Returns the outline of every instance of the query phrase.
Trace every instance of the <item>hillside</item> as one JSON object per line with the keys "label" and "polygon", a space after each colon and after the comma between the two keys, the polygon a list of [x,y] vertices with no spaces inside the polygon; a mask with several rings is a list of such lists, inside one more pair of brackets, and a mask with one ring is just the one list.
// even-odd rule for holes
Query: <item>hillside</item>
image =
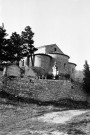
{"label": "hillside", "polygon": [[[26,79],[24,78],[22,80],[19,78],[13,80],[13,79],[7,80],[7,85],[8,87],[5,87],[5,81],[3,85],[1,80],[1,85],[2,86],[0,91],[0,135],[79,135],[80,134],[84,135],[89,135],[90,134],[90,107],[89,106],[87,106],[87,102],[84,101],[75,101],[72,99],[65,98],[58,101],[56,101],[55,100],[51,102],[51,101],[48,100],[47,102],[45,101],[44,103],[43,101],[34,100],[30,98],[31,94],[30,94],[30,90],[32,90],[34,92],[36,91],[36,95],[35,96],[40,93],[40,95],[44,96],[44,100],[47,99],[44,95],[46,94],[46,96],[50,97],[47,95],[47,92],[50,94],[50,88],[53,92],[51,92],[52,96],[51,96],[51,100],[53,97],[54,96],[54,93],[57,98],[57,90],[56,89],[54,89],[55,85],[58,90],[58,88],[62,88],[63,85],[63,89],[65,89],[65,91],[63,91],[63,95],[65,95],[66,90],[68,93],[67,84],[68,84],[70,89],[72,92],[69,92],[71,95],[73,92],[75,93],[73,94],[75,96],[76,92],[74,92],[75,89],[74,89],[76,87],[78,96],[78,90],[80,87],[76,84],[73,83],[73,88],[70,82],[66,81],[64,83],[62,80],[60,83],[59,81],[37,80],[35,81],[34,80],[32,81],[30,79]],[[44,95],[42,95],[44,90]],[[19,96],[20,94],[21,93],[22,96]],[[55,90],[56,90],[56,94],[55,94]],[[59,85],[57,85],[59,83]],[[43,99],[42,97],[41,99]]]}
{"label": "hillside", "polygon": [[88,109],[83,110],[85,109],[79,110],[81,109],[75,110],[70,110],[65,108],[50,106],[52,105],[46,106],[39,106],[32,104],[31,105],[25,104],[15,106],[11,105],[0,104],[0,135],[81,135],[89,135],[90,133],[90,110]]}

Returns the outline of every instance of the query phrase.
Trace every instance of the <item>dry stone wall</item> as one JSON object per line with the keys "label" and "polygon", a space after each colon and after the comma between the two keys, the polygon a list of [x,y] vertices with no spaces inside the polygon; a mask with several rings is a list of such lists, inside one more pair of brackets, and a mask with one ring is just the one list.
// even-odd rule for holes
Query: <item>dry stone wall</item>
{"label": "dry stone wall", "polygon": [[11,79],[13,80],[7,79],[7,81],[5,81],[3,88],[5,90],[12,94],[14,93],[16,96],[20,96],[24,97],[33,98],[37,100],[46,101],[57,101],[61,99],[69,98],[80,101],[86,101],[86,96],[83,92],[81,87],[78,85],[77,84],[73,85],[70,81],[58,80],[42,80],[44,79],[40,80],[36,79],[32,82],[30,79],[31,78],[18,78],[14,79]]}

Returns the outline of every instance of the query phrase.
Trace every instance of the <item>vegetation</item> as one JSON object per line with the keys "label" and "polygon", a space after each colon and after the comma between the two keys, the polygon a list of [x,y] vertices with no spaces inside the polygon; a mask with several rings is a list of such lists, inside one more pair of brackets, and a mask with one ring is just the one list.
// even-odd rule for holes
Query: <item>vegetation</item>
{"label": "vegetation", "polygon": [[30,26],[26,26],[24,31],[21,32],[21,36],[20,34],[17,34],[17,32],[11,33],[13,34],[9,37],[11,38],[6,38],[7,34],[8,35],[5,28],[4,29],[4,25],[2,26],[0,26],[0,58],[1,62],[9,62],[13,63],[14,62],[18,63],[20,60],[21,59],[25,56],[28,56],[28,60],[31,55],[31,57],[32,67],[34,64],[34,56],[33,58],[34,54],[33,56],[34,52],[38,49],[34,47],[33,42],[34,44],[33,38],[34,34],[31,29]]}
{"label": "vegetation", "polygon": [[0,57],[1,63],[3,61],[7,61],[8,60],[7,57],[7,52],[8,44],[6,43],[8,43],[6,39],[6,36],[9,34],[7,34],[5,29],[3,24],[1,27],[0,25]]}
{"label": "vegetation", "polygon": [[85,61],[84,68],[84,72],[83,70],[84,74],[83,83],[83,88],[86,93],[90,95],[90,69],[87,61]]}
{"label": "vegetation", "polygon": [[65,74],[66,81],[67,80],[71,79],[70,78],[70,74]]}
{"label": "vegetation", "polygon": [[50,79],[61,80],[59,79],[64,80],[69,80],[70,79],[70,75],[69,74],[65,74],[61,73],[55,76],[55,79],[52,73],[47,73],[49,74],[46,74],[47,79]]}
{"label": "vegetation", "polygon": [[15,32],[13,33],[12,34],[10,37],[8,45],[9,45],[9,51],[8,49],[9,54],[8,52],[9,58],[7,59],[11,62],[16,62],[14,61],[19,62],[20,60],[23,56],[22,52],[23,50],[22,42],[21,37],[20,35]]}
{"label": "vegetation", "polygon": [[33,37],[34,33],[32,31],[30,27],[31,26],[27,26],[27,28],[26,26],[24,31],[22,31],[21,35],[24,48],[24,55],[27,56],[28,60],[27,61],[27,65],[29,65],[29,58],[31,55],[31,61],[33,67],[34,65],[34,55],[33,55],[36,50],[38,49],[34,47],[33,42],[34,44]]}
{"label": "vegetation", "polygon": [[84,78],[83,71],[81,70],[75,70],[75,79],[77,82],[81,82],[82,84],[83,80],[83,76]]}

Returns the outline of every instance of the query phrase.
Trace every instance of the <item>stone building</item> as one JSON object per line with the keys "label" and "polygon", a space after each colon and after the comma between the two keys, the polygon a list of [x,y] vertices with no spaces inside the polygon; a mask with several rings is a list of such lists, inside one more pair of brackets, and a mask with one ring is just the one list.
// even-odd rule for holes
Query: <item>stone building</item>
{"label": "stone building", "polygon": [[[46,74],[50,74],[53,73],[53,68],[56,63],[57,69],[57,74],[64,74],[62,75],[70,74],[70,76],[73,80],[74,79],[74,75],[76,64],[74,63],[69,62],[69,59],[70,57],[62,52],[59,47],[55,44],[50,44],[52,45],[47,45],[39,47],[38,46],[38,50],[35,52],[34,57],[34,69],[38,71],[38,72],[42,72],[40,73],[44,75]],[[27,64],[27,58],[25,58],[21,61],[20,62],[20,66],[25,66],[26,68]],[[31,67],[32,65],[31,66],[31,61],[29,58],[29,65],[27,66]]]}

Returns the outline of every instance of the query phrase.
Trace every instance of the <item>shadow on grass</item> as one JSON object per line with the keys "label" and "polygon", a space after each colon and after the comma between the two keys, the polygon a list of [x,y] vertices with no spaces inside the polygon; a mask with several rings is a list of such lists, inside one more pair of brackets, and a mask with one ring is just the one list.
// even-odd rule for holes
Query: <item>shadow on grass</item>
{"label": "shadow on grass", "polygon": [[71,135],[73,134],[74,135],[86,135],[86,133],[78,129],[69,129],[69,131],[67,133]]}
{"label": "shadow on grass", "polygon": [[90,108],[90,106],[89,108],[87,102],[81,101],[75,101],[71,99],[61,99],[58,101],[42,101],[30,98],[24,97],[16,96],[13,94],[7,93],[7,92],[3,90],[4,91],[0,91],[0,98],[5,99],[7,99],[5,100],[7,101],[2,103],[8,104],[19,105],[17,104],[21,103],[36,104],[40,106],[44,106],[53,105],[55,107],[60,107],[70,109],[86,109]]}

